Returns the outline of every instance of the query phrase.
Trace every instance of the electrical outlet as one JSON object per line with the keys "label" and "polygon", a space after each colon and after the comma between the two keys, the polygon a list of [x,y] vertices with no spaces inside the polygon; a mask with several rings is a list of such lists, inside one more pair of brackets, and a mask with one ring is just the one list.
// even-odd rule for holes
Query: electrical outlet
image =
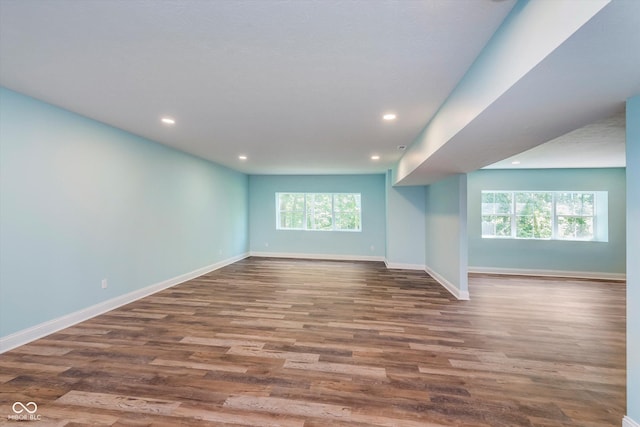
{"label": "electrical outlet", "polygon": [[375,246],[371,245],[370,248],[370,249],[372,252],[375,251]]}
{"label": "electrical outlet", "polygon": [[265,242],[265,247],[269,247],[269,243],[267,242]]}
{"label": "electrical outlet", "polygon": [[108,286],[108,282],[106,278],[104,279],[102,279],[101,284],[102,289],[106,289]]}

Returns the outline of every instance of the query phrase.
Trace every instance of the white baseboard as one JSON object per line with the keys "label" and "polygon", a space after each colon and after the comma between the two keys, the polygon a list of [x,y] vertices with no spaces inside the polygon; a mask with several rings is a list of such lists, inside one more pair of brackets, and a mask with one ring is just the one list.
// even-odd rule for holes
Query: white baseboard
{"label": "white baseboard", "polygon": [[637,422],[633,420],[629,417],[628,416],[624,416],[622,423],[622,427],[640,427],[640,423]]}
{"label": "white baseboard", "polygon": [[0,338],[0,354],[35,340],[117,308],[160,291],[203,275],[248,257],[248,252],[175,277],[102,302],[69,314],[39,324]]}
{"label": "white baseboard", "polygon": [[249,256],[258,257],[289,258],[298,259],[307,259],[349,261],[375,261],[380,262],[384,261],[384,257],[380,256],[345,255],[335,254],[320,254],[298,253],[267,252],[257,252],[251,251]]}
{"label": "white baseboard", "polygon": [[490,267],[484,267],[468,266],[468,273],[498,274],[503,275],[543,276],[573,278],[596,279],[605,280],[626,281],[626,274],[620,273],[593,272],[575,271],[551,270],[527,269],[502,268]]}
{"label": "white baseboard", "polygon": [[392,263],[385,259],[384,261],[387,268],[390,269],[418,270],[423,271],[425,270],[425,265],[423,264],[418,264],[396,263]]}
{"label": "white baseboard", "polygon": [[425,271],[437,281],[455,297],[459,300],[468,300],[470,299],[468,291],[462,291],[458,289],[455,285],[439,274],[437,273],[429,267],[425,265]]}

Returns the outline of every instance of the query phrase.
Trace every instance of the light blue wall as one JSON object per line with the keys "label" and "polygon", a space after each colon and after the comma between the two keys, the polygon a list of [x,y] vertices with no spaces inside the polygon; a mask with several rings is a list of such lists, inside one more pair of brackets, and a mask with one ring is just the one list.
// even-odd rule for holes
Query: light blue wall
{"label": "light blue wall", "polygon": [[[247,252],[248,247],[248,177],[242,174],[2,88],[0,94],[0,336],[4,336],[118,296]],[[109,288],[101,289],[102,278],[108,278]]]}
{"label": "light blue wall", "polygon": [[627,100],[626,118],[627,134],[626,144],[627,208],[627,332],[627,408],[628,414],[636,423],[640,423],[640,95]]}
{"label": "light blue wall", "polygon": [[424,267],[425,253],[424,237],[425,233],[425,186],[392,187],[393,175],[391,169],[386,175],[387,225],[386,250],[385,257],[389,266],[399,268]]}
{"label": "light blue wall", "polygon": [[[534,170],[479,170],[468,175],[469,261],[470,268],[477,267],[486,267],[516,269],[551,270],[575,272],[625,273],[625,246],[626,242],[625,213],[625,170],[621,168],[613,169],[556,169]],[[481,190],[540,190],[547,191],[570,190],[585,190],[608,191],[609,213],[609,242],[554,241],[501,239],[481,239]]]}
{"label": "light blue wall", "polygon": [[[282,254],[311,254],[368,257],[383,257],[385,249],[385,175],[285,176],[251,175],[249,179],[249,200],[250,248],[252,252]],[[348,192],[361,193],[362,219],[362,232],[343,232],[276,230],[275,197],[276,192]]]}
{"label": "light blue wall", "polygon": [[426,187],[425,244],[425,264],[428,269],[442,277],[454,287],[458,298],[468,298],[467,261],[467,177],[463,174],[451,176]]}

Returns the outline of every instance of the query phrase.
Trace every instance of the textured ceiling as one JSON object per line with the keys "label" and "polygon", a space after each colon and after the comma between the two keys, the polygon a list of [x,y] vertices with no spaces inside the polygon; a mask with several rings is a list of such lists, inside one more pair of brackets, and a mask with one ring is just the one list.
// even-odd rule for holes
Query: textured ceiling
{"label": "textured ceiling", "polygon": [[[6,87],[131,132],[249,173],[355,173],[380,172],[392,166],[402,153],[396,146],[410,144],[455,86],[514,4],[514,1],[454,1],[448,0],[380,1],[188,1],[138,0],[125,1],[87,0],[0,0],[0,83]],[[165,113],[176,118],[177,124],[169,129],[158,121]],[[382,122],[381,115],[390,110],[399,116],[394,123]],[[238,161],[238,154],[248,155],[247,162]],[[382,157],[375,163],[369,159],[374,153]]]}
{"label": "textured ceiling", "polygon": [[573,168],[614,167],[625,167],[625,114],[623,110],[614,116],[600,120],[575,130],[529,150],[488,166],[484,169],[552,168]]}

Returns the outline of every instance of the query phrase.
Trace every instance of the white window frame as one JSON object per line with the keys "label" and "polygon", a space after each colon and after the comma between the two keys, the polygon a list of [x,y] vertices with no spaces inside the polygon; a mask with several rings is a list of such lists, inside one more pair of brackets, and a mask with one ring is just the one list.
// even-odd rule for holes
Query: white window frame
{"label": "white window frame", "polygon": [[[320,231],[355,232],[362,232],[362,200],[361,193],[333,193],[329,192],[315,193],[289,192],[278,192],[275,194],[276,214],[276,229],[286,231],[292,230],[297,231]],[[332,227],[323,229],[307,228],[308,221],[307,214],[308,211],[307,206],[308,196],[311,196],[315,198],[315,195],[331,195],[331,207]],[[336,197],[341,195],[350,195],[357,196],[360,201],[360,208],[352,213],[357,213],[359,221],[359,229],[345,229],[337,228],[336,223],[336,218],[335,201]],[[304,195],[303,212],[303,228],[285,227],[281,227],[281,214],[284,212],[280,210],[280,196],[284,194]],[[313,222],[316,218],[311,218]],[[341,214],[345,212],[338,212]]]}
{"label": "white window frame", "polygon": [[[480,217],[481,216],[481,229],[483,221],[482,217],[487,216],[509,216],[510,220],[511,232],[509,236],[504,236],[486,235],[481,231],[481,237],[484,239],[507,239],[530,240],[584,241],[591,242],[608,242],[608,192],[604,191],[586,191],[582,190],[552,191],[528,190],[509,191],[507,190],[482,190],[481,195],[488,193],[506,193],[511,195],[511,205],[509,213],[502,213],[484,214],[482,211],[482,196],[481,199]],[[552,235],[548,238],[526,237],[517,237],[517,219],[516,206],[518,193],[540,193],[551,194],[552,198],[550,211]],[[563,193],[586,194],[593,194],[594,198],[594,202],[593,215],[559,215],[556,208],[558,200],[558,195]],[[590,217],[593,221],[593,234],[592,238],[586,239],[561,237],[558,231],[558,217]]]}

